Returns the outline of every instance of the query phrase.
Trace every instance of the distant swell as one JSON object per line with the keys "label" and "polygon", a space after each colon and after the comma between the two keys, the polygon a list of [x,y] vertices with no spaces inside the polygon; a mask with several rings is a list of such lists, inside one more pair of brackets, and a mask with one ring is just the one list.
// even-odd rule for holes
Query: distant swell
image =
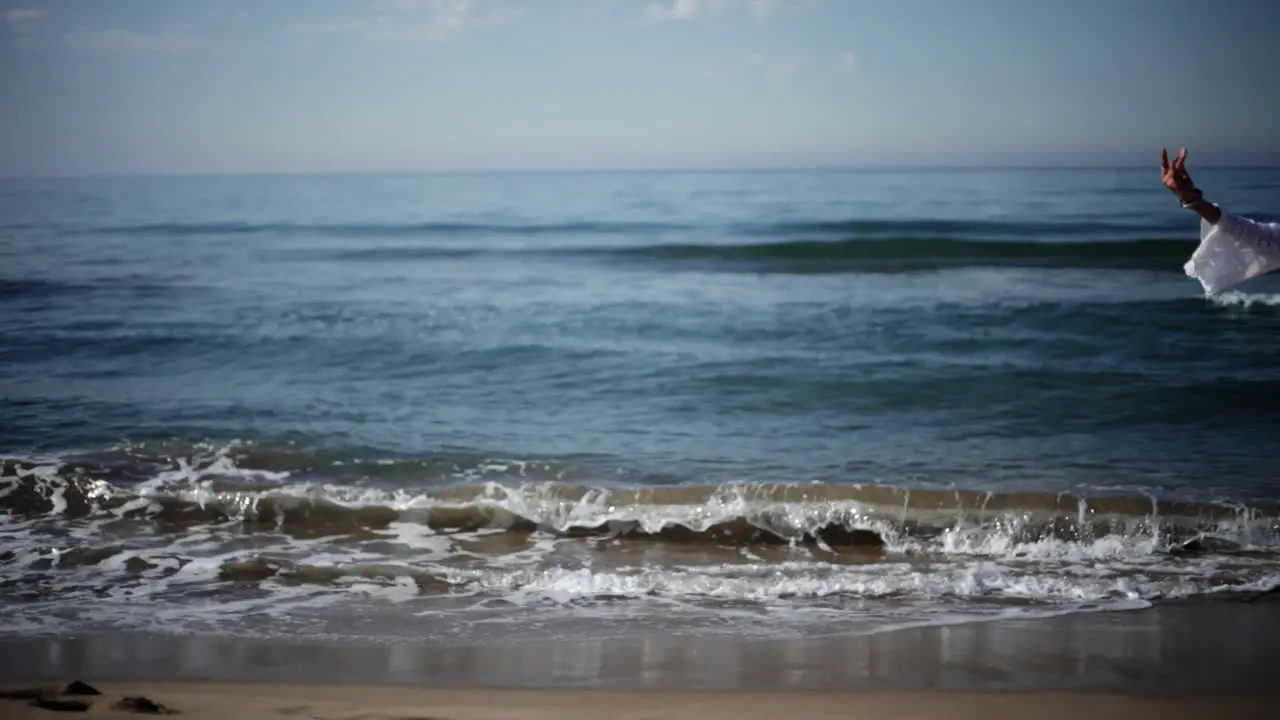
{"label": "distant swell", "polygon": [[46,228],[68,234],[99,234],[178,237],[189,236],[296,234],[343,237],[407,237],[507,235],[570,235],[623,234],[635,236],[674,231],[714,232],[721,235],[774,238],[778,240],[806,240],[818,236],[829,238],[846,237],[877,239],[904,237],[932,237],[1000,240],[1085,238],[1129,238],[1138,233],[1182,232],[1194,237],[1194,228],[1188,233],[1185,224],[1135,226],[1131,224],[1092,222],[1028,222],[934,219],[903,220],[873,219],[725,222],[665,222],[600,219],[547,222],[495,222],[448,220],[426,220],[418,222],[253,222],[245,221],[148,223],[89,226],[55,226]]}
{"label": "distant swell", "polygon": [[[345,262],[430,261],[482,255],[658,264],[674,268],[688,267],[706,271],[803,273],[898,272],[973,266],[1009,266],[1152,269],[1179,272],[1195,246],[1195,233],[1181,225],[1140,227],[1121,223],[1020,222],[934,219],[900,220],[871,219],[728,222],[645,222],[597,219],[559,222],[476,222],[447,220],[407,223],[183,222],[52,228],[65,234],[179,238],[242,236],[321,238],[328,237],[367,241],[327,253],[328,258]],[[313,258],[315,250],[307,250],[300,257]]]}
{"label": "distant swell", "polygon": [[433,222],[414,223],[303,223],[281,222],[261,223],[239,222],[183,223],[162,223],[100,226],[63,230],[68,234],[102,234],[144,236],[183,237],[253,235],[304,235],[355,238],[468,236],[499,235],[559,235],[657,232],[682,228],[687,226],[648,222],[592,221],[552,223],[501,223]]}
{"label": "distant swell", "polygon": [[671,243],[605,247],[598,246],[503,249],[496,248],[419,245],[373,247],[336,252],[334,259],[345,261],[431,261],[444,258],[485,254],[568,259],[581,258],[615,262],[648,264],[675,269],[688,268],[704,271],[800,273],[902,272],[961,267],[1021,266],[1025,267],[1146,269],[1179,272],[1196,245],[1194,241],[1171,239],[1120,240],[1103,242],[1057,241],[973,240],[942,237],[898,237],[881,239],[805,240],[744,243]]}
{"label": "distant swell", "polygon": [[835,267],[926,267],[951,264],[997,264],[1095,267],[1102,266],[1179,269],[1196,245],[1191,240],[1155,239],[1100,242],[1062,242],[971,240],[937,237],[900,237],[879,240],[794,241],[774,243],[735,244],[668,244],[610,250],[613,255],[660,262],[705,262],[784,267],[790,264]]}
{"label": "distant swell", "polygon": [[82,291],[88,287],[80,284],[52,281],[35,278],[0,278],[0,300],[7,299],[25,299],[29,298],[38,299],[48,298]]}
{"label": "distant swell", "polygon": [[1090,221],[1072,222],[1040,222],[983,220],[934,219],[923,218],[907,220],[867,219],[781,222],[742,226],[744,234],[791,237],[817,235],[891,238],[906,236],[949,237],[965,239],[995,238],[1002,239],[1131,236],[1136,232],[1166,231],[1170,232],[1185,231],[1185,223],[1136,226],[1132,224]]}

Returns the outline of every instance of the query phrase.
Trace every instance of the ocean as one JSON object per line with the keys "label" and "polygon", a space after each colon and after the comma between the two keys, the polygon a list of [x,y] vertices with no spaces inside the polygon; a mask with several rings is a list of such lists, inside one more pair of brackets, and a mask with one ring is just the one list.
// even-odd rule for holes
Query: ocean
{"label": "ocean", "polygon": [[[1198,218],[1177,206],[1152,169],[513,173],[415,175],[98,178],[0,181],[0,592],[6,636],[60,635],[112,630],[451,643],[543,637],[700,634],[775,638],[860,635],[907,627],[1138,608],[1186,598],[1242,597],[1280,584],[1280,285],[1266,276],[1212,299],[1181,269],[1198,242]],[[1210,199],[1256,219],[1280,218],[1280,169],[1195,169]]]}

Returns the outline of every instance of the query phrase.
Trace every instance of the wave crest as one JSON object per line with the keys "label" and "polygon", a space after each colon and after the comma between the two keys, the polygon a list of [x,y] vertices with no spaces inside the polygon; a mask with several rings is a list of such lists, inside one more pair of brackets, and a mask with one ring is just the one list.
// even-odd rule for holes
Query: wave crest
{"label": "wave crest", "polygon": [[450,485],[417,491],[390,491],[347,485],[295,483],[263,477],[145,482],[129,488],[85,476],[83,467],[61,468],[8,461],[0,478],[0,510],[24,518],[123,519],[149,522],[157,532],[181,533],[234,522],[247,532],[282,533],[296,539],[375,536],[398,524],[414,525],[434,534],[490,533],[728,546],[805,545],[827,550],[846,549],[915,553],[1019,555],[1031,546],[1047,543],[1090,544],[1107,538],[1142,539],[1155,551],[1219,551],[1280,546],[1280,506],[1184,502],[1129,495],[1089,497],[1062,493],[948,491],[868,485],[739,484],[703,486],[609,488],[541,481],[506,484],[491,481]]}

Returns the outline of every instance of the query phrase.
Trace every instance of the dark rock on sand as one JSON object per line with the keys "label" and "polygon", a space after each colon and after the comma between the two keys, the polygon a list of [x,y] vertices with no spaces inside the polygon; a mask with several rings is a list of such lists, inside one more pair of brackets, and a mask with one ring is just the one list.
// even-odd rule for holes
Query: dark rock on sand
{"label": "dark rock on sand", "polygon": [[112,709],[143,714],[163,714],[168,715],[173,714],[177,714],[177,711],[166,707],[155,702],[143,696],[126,696],[112,705]]}
{"label": "dark rock on sand", "polygon": [[92,696],[103,694],[95,688],[83,682],[77,680],[69,683],[61,689],[61,695]]}
{"label": "dark rock on sand", "polygon": [[31,704],[39,708],[51,711],[60,712],[87,712],[91,706],[90,702],[82,700],[69,700],[57,698],[40,698],[32,701]]}
{"label": "dark rock on sand", "polygon": [[[89,712],[94,708],[95,700],[83,699],[103,695],[100,691],[89,684],[79,681],[72,681],[61,685],[0,691],[0,699],[17,700],[25,700],[32,706],[55,712]],[[176,710],[166,707],[148,698],[140,696],[126,696],[109,705],[112,710],[142,714],[163,715],[178,714]]]}

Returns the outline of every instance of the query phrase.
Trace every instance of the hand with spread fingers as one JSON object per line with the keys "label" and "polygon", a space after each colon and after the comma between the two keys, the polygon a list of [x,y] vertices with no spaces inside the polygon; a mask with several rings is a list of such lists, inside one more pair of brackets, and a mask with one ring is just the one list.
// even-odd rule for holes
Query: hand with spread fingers
{"label": "hand with spread fingers", "polygon": [[1181,148],[1171,165],[1168,156],[1167,149],[1162,148],[1161,155],[1162,179],[1164,186],[1174,193],[1184,207],[1189,206],[1203,197],[1203,193],[1196,188],[1185,166],[1187,154],[1186,148]]}
{"label": "hand with spread fingers", "polygon": [[1171,164],[1168,157],[1167,149],[1162,148],[1161,155],[1162,183],[1176,196],[1183,207],[1194,211],[1211,224],[1216,223],[1220,216],[1220,211],[1216,206],[1204,200],[1203,192],[1196,187],[1185,166],[1187,154],[1186,148],[1181,148]]}

